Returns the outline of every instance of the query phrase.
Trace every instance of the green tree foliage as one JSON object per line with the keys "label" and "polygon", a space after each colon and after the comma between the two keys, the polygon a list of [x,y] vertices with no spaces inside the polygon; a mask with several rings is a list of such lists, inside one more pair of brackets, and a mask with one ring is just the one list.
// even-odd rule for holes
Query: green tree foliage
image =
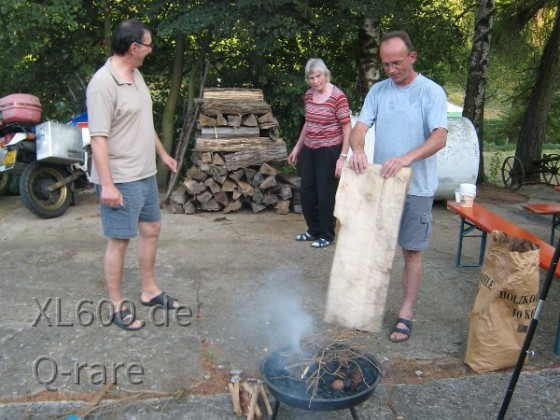
{"label": "green tree foliage", "polygon": [[[556,1],[544,0],[501,1],[501,7],[496,19],[491,57],[488,98],[494,108],[499,108],[502,112],[490,119],[487,134],[487,139],[497,144],[515,144],[520,134],[521,121],[526,109],[534,84],[543,50],[553,26],[554,18],[558,5]],[[560,144],[560,95],[556,92],[548,115],[545,142]]]}
{"label": "green tree foliage", "polygon": [[[110,28],[123,18],[138,17],[154,29],[155,52],[145,62],[142,70],[152,89],[157,125],[162,122],[165,109],[173,109],[171,136],[176,138],[191,97],[199,95],[203,51],[209,33],[211,38],[206,57],[209,61],[208,87],[249,87],[262,89],[280,124],[281,134],[290,147],[296,140],[303,111],[303,95],[306,89],[303,71],[308,57],[322,57],[332,71],[333,82],[347,92],[353,112],[359,112],[361,98],[357,88],[358,31],[364,15],[379,20],[381,33],[396,29],[408,30],[419,54],[417,69],[441,84],[464,79],[468,61],[476,1],[450,0],[336,0],[329,1],[279,0],[140,0],[0,0],[0,37],[4,50],[4,61],[0,73],[0,97],[15,92],[27,92],[40,96],[47,118],[68,119],[70,110],[57,108],[62,100],[75,112],[80,107],[72,103],[69,85],[77,92],[78,76],[87,80],[105,61]],[[489,94],[497,96],[497,92],[507,91],[526,75],[530,62],[537,63],[545,33],[550,27],[543,16],[537,25],[518,32],[524,43],[502,48],[491,60]],[[521,0],[497,0],[499,16],[507,10],[504,6]],[[183,69],[177,69],[176,51],[183,51]],[[507,65],[516,62],[526,66],[500,68],[500,63]],[[171,83],[178,78],[175,72],[180,72],[179,85]],[[509,60],[515,53],[523,57]],[[184,40],[184,49],[176,48]],[[168,105],[176,100],[174,109]]]}

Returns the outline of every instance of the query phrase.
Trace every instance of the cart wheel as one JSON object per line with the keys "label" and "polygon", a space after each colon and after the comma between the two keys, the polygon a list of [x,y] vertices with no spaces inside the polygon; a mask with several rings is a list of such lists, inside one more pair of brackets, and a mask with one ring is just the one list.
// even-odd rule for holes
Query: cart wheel
{"label": "cart wheel", "polygon": [[525,172],[522,163],[520,159],[514,156],[510,156],[504,160],[501,170],[502,180],[506,188],[510,189],[511,191],[515,191],[519,189],[522,185],[525,177]]}
{"label": "cart wheel", "polygon": [[552,154],[548,155],[544,155],[543,158],[545,161],[543,164],[543,169],[542,175],[544,182],[548,185],[553,185],[557,186],[560,185],[560,155],[556,154]]}

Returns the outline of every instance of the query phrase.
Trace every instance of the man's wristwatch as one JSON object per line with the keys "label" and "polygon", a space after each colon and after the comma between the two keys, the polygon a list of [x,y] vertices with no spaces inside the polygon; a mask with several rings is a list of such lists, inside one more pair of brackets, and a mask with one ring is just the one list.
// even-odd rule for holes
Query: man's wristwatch
{"label": "man's wristwatch", "polygon": [[346,153],[341,153],[340,156],[346,158],[348,158],[348,154]]}

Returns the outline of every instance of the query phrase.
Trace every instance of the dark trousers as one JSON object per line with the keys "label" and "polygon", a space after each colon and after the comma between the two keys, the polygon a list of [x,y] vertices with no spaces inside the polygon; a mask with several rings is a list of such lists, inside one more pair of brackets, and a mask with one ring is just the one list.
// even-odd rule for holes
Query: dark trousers
{"label": "dark trousers", "polygon": [[335,236],[335,227],[336,221],[334,214],[335,197],[338,185],[338,180],[335,176],[336,163],[340,155],[342,145],[331,147],[327,147],[316,149],[305,148],[304,153],[301,171],[301,201],[303,214],[307,224],[309,234],[315,237],[322,238],[328,241],[333,241]]}

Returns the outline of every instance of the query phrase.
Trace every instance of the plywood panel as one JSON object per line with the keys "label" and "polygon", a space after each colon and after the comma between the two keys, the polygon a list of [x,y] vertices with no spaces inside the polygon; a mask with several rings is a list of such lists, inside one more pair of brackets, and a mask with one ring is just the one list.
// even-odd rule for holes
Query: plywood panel
{"label": "plywood panel", "polygon": [[346,166],[343,171],[336,197],[335,214],[340,224],[329,284],[325,317],[326,322],[335,322],[343,326],[373,332],[379,332],[381,328],[387,293],[397,242],[399,227],[407,189],[412,171],[408,168],[403,168],[395,177],[383,178],[380,174],[380,165],[370,164],[363,174],[358,174]]}

